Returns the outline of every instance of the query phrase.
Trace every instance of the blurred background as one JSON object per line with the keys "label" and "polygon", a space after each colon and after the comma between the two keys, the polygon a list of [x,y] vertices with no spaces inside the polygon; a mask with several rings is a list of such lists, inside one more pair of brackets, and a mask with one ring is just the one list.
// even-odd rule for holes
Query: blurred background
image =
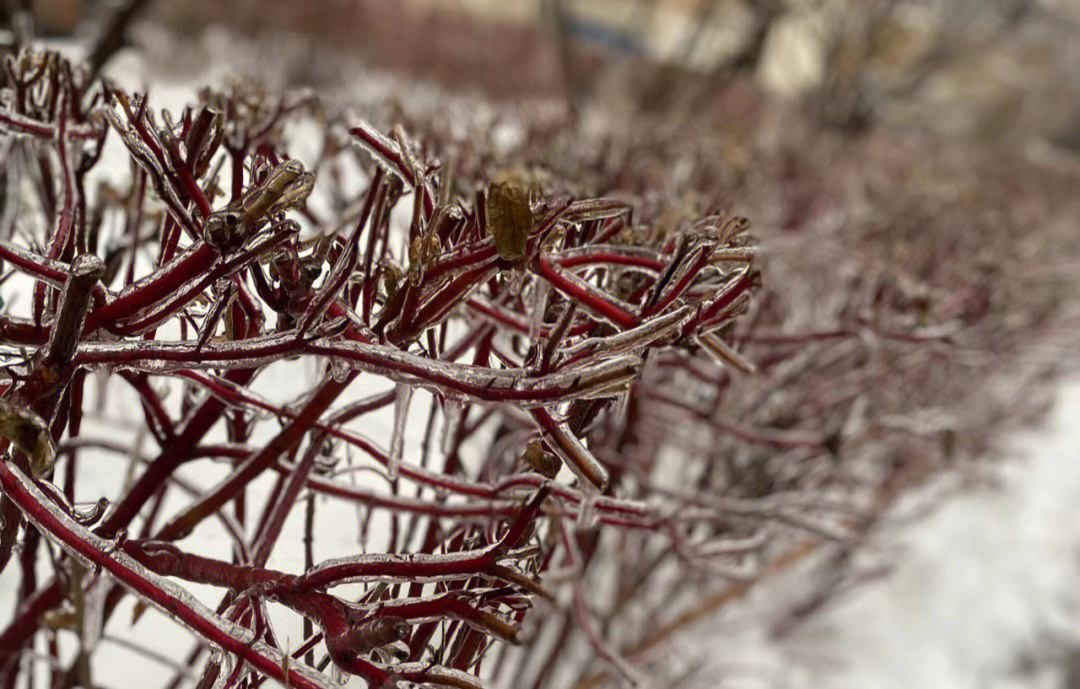
{"label": "blurred background", "polygon": [[[649,223],[668,228],[710,208],[748,217],[763,254],[763,290],[740,343],[761,372],[732,384],[717,412],[735,428],[817,438],[830,452],[810,462],[766,446],[726,448],[728,440],[688,426],[686,435],[768,489],[799,463],[804,476],[819,470],[851,482],[864,518],[859,538],[777,561],[753,584],[692,580],[689,602],[653,628],[608,631],[650,687],[1080,687],[1080,391],[1075,381],[1080,199],[1080,1],[1060,0],[238,0],[231,2],[8,0],[3,24],[9,45],[22,32],[43,36],[127,86],[183,96],[203,84],[253,77],[272,88],[311,88],[331,108],[351,108],[385,127],[401,122],[442,142],[475,141],[496,169],[521,165],[571,179],[598,193],[632,192]],[[534,672],[520,686],[616,686],[581,648],[563,675]],[[690,423],[667,408],[655,416],[669,423]]]}

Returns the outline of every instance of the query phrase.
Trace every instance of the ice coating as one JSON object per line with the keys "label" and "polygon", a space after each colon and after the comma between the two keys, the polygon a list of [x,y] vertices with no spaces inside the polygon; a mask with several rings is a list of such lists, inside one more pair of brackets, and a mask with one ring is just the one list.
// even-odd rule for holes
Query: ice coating
{"label": "ice coating", "polygon": [[407,565],[403,569],[412,570],[406,580],[428,582],[462,578],[473,575],[481,567],[480,562],[489,555],[490,549],[481,549],[436,555],[424,554],[368,554],[328,560],[317,565],[302,577],[298,585],[303,590],[348,584],[363,581],[379,580],[393,582],[405,582],[404,574],[395,576],[383,573],[391,568],[386,565]]}
{"label": "ice coating", "polygon": [[605,491],[607,485],[608,473],[597,459],[570,430],[565,421],[559,421],[545,409],[538,408],[531,411],[549,448],[560,457],[563,461],[580,480],[582,489],[586,494]]}
{"label": "ice coating", "polygon": [[713,333],[702,333],[697,338],[698,343],[702,346],[719,365],[736,369],[744,373],[750,374],[756,372],[756,367],[733,348]]}
{"label": "ice coating", "polygon": [[137,162],[142,166],[159,196],[170,208],[182,225],[193,233],[195,232],[195,224],[176,191],[172,186],[164,183],[165,173],[161,163],[155,154],[133,128],[122,122],[118,113],[112,108],[105,108],[103,112],[110,125],[119,133],[122,141]]}
{"label": "ice coating", "polygon": [[197,341],[171,342],[98,342],[79,345],[77,359],[84,364],[110,363],[153,373],[166,373],[196,369],[218,369],[247,368],[269,364],[285,356],[297,356],[306,353],[329,357],[335,378],[341,381],[350,369],[381,375],[400,384],[417,385],[440,391],[450,389],[460,395],[482,401],[512,401],[530,406],[586,397],[635,379],[641,366],[641,359],[632,355],[619,355],[600,362],[569,366],[555,373],[535,375],[524,369],[498,369],[434,360],[393,347],[373,344],[319,340],[308,342],[298,341],[292,333],[282,333],[231,343],[208,342],[200,348]]}
{"label": "ice coating", "polygon": [[455,397],[448,397],[443,404],[444,422],[441,432],[440,443],[440,449],[443,453],[447,453],[450,449],[463,419],[464,413],[464,405],[463,401]]}
{"label": "ice coating", "polygon": [[542,325],[550,287],[549,283],[545,281],[534,283],[530,296],[530,305],[528,319],[528,334],[530,341],[536,341]]}
{"label": "ice coating", "polygon": [[580,502],[575,525],[578,531],[586,531],[595,528],[598,522],[599,516],[596,509],[596,493],[589,492],[585,494],[584,498]]}
{"label": "ice coating", "polygon": [[215,263],[213,269],[199,275],[179,286],[169,297],[158,302],[150,308],[136,312],[132,317],[120,320],[116,325],[127,335],[137,335],[149,331],[197,297],[220,280],[231,276],[244,268],[252,260],[267,253],[289,239],[297,231],[294,223],[286,222],[254,237],[240,250],[225,260]]}
{"label": "ice coating", "polygon": [[432,682],[440,683],[447,686],[461,687],[465,689],[483,689],[484,685],[475,676],[459,670],[448,668],[428,668],[423,663],[412,662],[410,663],[401,663],[394,666],[394,670],[399,673],[425,673],[430,677]]}
{"label": "ice coating", "polygon": [[14,245],[7,241],[0,241],[0,254],[7,261],[25,270],[31,270],[38,278],[55,287],[62,287],[66,279],[66,272],[67,266],[61,261],[50,258],[21,247]]}
{"label": "ice coating", "polygon": [[611,198],[596,199],[575,201],[567,210],[564,219],[568,222],[579,223],[616,217],[629,213],[631,208],[626,202]]}
{"label": "ice coating", "polygon": [[598,289],[572,271],[566,270],[542,256],[540,261],[541,273],[554,287],[569,298],[576,300],[596,317],[618,329],[625,329],[637,325],[637,320],[630,305],[621,302],[611,295],[600,293]]}
{"label": "ice coating", "polygon": [[[26,514],[49,539],[89,567],[99,566],[147,602],[160,609],[162,613],[213,642],[226,639],[235,646],[232,652],[245,652],[245,659],[257,664],[261,671],[285,679],[281,670],[285,661],[282,653],[253,638],[252,632],[222,618],[201,603],[185,589],[145,568],[118,548],[115,542],[100,537],[71,518],[49,499],[17,468],[5,463],[0,466],[0,474],[6,490],[15,487],[37,505],[38,512]],[[332,685],[321,674],[303,666],[294,666],[288,669],[288,680],[293,686],[332,689]]]}
{"label": "ice coating", "polygon": [[685,305],[668,312],[648,319],[635,327],[607,337],[585,339],[568,346],[562,350],[565,357],[572,357],[580,352],[587,352],[593,355],[614,355],[641,349],[655,342],[671,335],[683,326],[693,313],[693,307]]}
{"label": "ice coating", "polygon": [[[141,168],[126,198],[107,206],[106,242],[127,274],[114,290],[95,284],[91,310],[75,348],[74,367],[95,372],[92,391],[112,374],[147,417],[131,424],[140,437],[61,446],[67,456],[103,449],[138,463],[107,516],[75,514],[111,535],[147,517],[163,490],[187,503],[177,519],[145,534],[161,556],[170,538],[192,535],[174,548],[187,569],[169,576],[230,589],[245,601],[267,596],[312,595],[284,612],[307,615],[314,600],[334,607],[353,597],[337,585],[371,581],[369,614],[400,612],[411,627],[437,623],[438,633],[463,640],[444,648],[419,636],[345,661],[341,668],[382,686],[379,672],[402,673],[400,684],[473,686],[471,676],[444,668],[475,668],[492,641],[518,642],[518,613],[544,617],[546,560],[562,561],[545,538],[556,521],[587,529],[626,529],[643,539],[665,540],[669,534],[703,534],[731,515],[690,495],[671,508],[640,471],[604,442],[627,431],[624,410],[637,415],[642,369],[670,366],[672,343],[681,364],[702,328],[715,327],[741,304],[737,278],[722,262],[748,261],[753,252],[723,246],[703,228],[688,249],[633,224],[630,201],[546,196],[541,186],[528,189],[526,219],[519,189],[497,213],[489,212],[490,180],[471,176],[468,160],[430,158],[440,141],[413,144],[400,128],[388,137],[363,122],[348,133],[391,172],[371,175],[369,162],[328,137],[317,186],[300,226],[278,215],[306,198],[315,181],[296,160],[312,161],[280,139],[277,118],[293,105],[258,92],[244,92],[239,119],[214,95],[205,98],[213,115],[198,109],[152,118],[138,97],[116,99],[109,120],[125,140],[114,148]],[[69,285],[70,265],[0,243],[0,257],[40,287]],[[236,644],[209,627],[205,636],[223,648],[205,682],[222,686],[272,673],[252,657],[235,663]],[[262,546],[285,534],[279,515],[302,516],[304,564],[267,570]],[[360,540],[342,547],[319,531],[325,505],[338,501],[357,511]],[[261,601],[247,611],[236,601],[225,614],[287,643]],[[813,528],[814,508],[786,504],[752,512],[756,518]],[[378,402],[321,396],[354,379],[386,389]],[[16,318],[3,322],[14,345],[35,346],[48,326]],[[405,437],[425,413],[409,405],[416,386],[432,392],[430,420],[422,438]],[[223,530],[232,560],[203,546],[204,527]],[[462,600],[423,595],[425,583],[451,579]],[[310,566],[320,554],[374,553]],[[628,498],[605,496],[608,469],[618,465],[613,491]],[[119,539],[112,545],[134,556],[140,541]],[[263,523],[253,522],[268,481]],[[488,236],[501,212],[505,237]],[[514,624],[488,616],[514,611]],[[274,390],[279,369],[289,382]],[[355,180],[351,165],[369,166]]]}
{"label": "ice coating", "polygon": [[394,422],[389,452],[389,458],[387,466],[388,477],[392,480],[396,480],[401,462],[404,445],[404,437],[408,411],[414,388],[410,385],[400,384],[395,388]]}

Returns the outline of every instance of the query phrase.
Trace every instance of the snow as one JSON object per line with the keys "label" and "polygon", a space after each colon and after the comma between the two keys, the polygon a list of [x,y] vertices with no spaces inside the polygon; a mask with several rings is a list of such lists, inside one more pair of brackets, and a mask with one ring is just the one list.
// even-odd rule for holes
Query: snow
{"label": "snow", "polygon": [[[995,468],[995,485],[961,488],[958,476],[945,477],[895,506],[857,559],[876,561],[863,566],[871,570],[887,564],[889,572],[845,591],[786,635],[769,635],[763,625],[782,612],[771,599],[780,582],[774,582],[744,604],[688,628],[659,654],[681,654],[680,664],[694,678],[682,687],[745,687],[865,689],[994,689],[1074,686],[1068,662],[1080,646],[1080,474],[1075,419],[1080,418],[1080,379],[1061,384],[1054,413],[1044,428],[1021,432],[1005,442],[1012,458]],[[927,500],[939,503],[927,513]]]}

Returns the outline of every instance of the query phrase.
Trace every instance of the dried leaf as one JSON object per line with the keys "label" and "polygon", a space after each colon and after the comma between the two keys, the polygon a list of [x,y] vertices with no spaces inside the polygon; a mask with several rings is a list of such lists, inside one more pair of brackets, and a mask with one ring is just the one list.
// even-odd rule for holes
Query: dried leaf
{"label": "dried leaf", "polygon": [[538,439],[534,439],[528,443],[522,457],[536,472],[545,477],[551,479],[557,474],[562,464],[556,455],[546,450],[542,442]]}
{"label": "dried leaf", "polygon": [[18,406],[7,400],[0,400],[0,435],[8,438],[15,447],[27,455],[30,459],[31,470],[35,477],[41,478],[49,473],[55,460],[56,451],[54,443],[47,426],[40,416],[29,409]]}
{"label": "dried leaf", "polygon": [[515,261],[524,256],[528,238],[533,228],[534,220],[528,200],[527,191],[522,187],[510,182],[498,182],[492,184],[488,190],[486,203],[488,231],[493,238],[500,257],[506,260]]}

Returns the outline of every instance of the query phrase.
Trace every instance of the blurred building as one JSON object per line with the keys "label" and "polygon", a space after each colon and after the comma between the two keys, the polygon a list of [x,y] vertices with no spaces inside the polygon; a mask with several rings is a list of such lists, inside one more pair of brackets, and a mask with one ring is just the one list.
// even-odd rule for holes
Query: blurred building
{"label": "blurred building", "polygon": [[[231,0],[227,2],[179,2],[156,0],[32,0],[38,33],[70,34],[81,24],[103,23],[121,7],[134,1],[141,8],[136,17],[153,22],[180,41],[169,47],[141,44],[152,51],[197,50],[209,27],[217,26],[250,39],[274,41],[288,35],[309,45],[301,53],[315,72],[341,69],[327,66],[339,55],[355,55],[372,65],[402,69],[452,84],[472,83],[495,93],[539,93],[580,89],[596,79],[599,67],[613,60],[629,60],[635,72],[655,67],[692,73],[712,73],[734,63],[746,63],[745,56],[757,50],[772,7],[781,3],[746,0],[323,0],[315,3],[292,0]],[[0,6],[15,7],[22,0],[0,0]],[[291,59],[282,51],[276,52],[279,60]],[[305,77],[317,80],[317,74],[307,73]]]}

